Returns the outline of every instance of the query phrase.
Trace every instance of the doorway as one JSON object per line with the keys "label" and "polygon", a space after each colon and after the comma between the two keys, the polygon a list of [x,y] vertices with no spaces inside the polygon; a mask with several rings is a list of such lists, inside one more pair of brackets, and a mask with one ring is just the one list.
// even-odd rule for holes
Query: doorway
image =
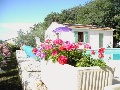
{"label": "doorway", "polygon": [[84,42],[84,39],[83,32],[78,32],[78,42]]}

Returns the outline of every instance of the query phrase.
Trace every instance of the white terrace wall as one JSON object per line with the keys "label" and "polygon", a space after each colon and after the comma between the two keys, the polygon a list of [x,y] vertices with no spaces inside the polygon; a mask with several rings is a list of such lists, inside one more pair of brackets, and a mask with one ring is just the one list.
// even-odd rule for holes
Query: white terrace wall
{"label": "white terrace wall", "polygon": [[41,60],[41,78],[44,84],[47,86],[48,90],[103,90],[105,86],[112,85],[112,81],[114,73],[114,68],[109,68],[111,67],[106,68],[94,67],[74,67],[67,64],[63,65],[61,65],[57,62],[58,63],[53,63],[50,61],[46,62],[48,61]]}
{"label": "white terrace wall", "polygon": [[91,30],[87,33],[89,34],[89,39],[90,45],[91,45],[93,49],[98,49],[99,47],[99,33],[103,33],[103,47],[105,48],[109,47],[107,46],[110,45],[112,49],[113,45],[113,31],[109,31],[95,30]]}

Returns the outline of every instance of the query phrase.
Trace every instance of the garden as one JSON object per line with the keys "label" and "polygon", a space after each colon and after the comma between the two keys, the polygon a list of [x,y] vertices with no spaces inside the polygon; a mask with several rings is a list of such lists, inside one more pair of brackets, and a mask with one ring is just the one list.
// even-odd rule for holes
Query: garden
{"label": "garden", "polygon": [[0,66],[1,64],[0,69],[1,67],[0,74],[0,90],[22,90],[22,88],[20,80],[18,71],[17,62],[16,58],[15,53],[16,48],[12,45],[8,44],[0,44],[0,53],[1,51],[0,58]]}
{"label": "garden", "polygon": [[[92,90],[89,88],[95,87],[95,90],[97,90],[97,85],[103,89],[104,86],[108,86],[112,84],[113,72],[115,70],[110,71],[98,68],[98,67],[92,71],[89,67],[93,66],[98,66],[106,68],[107,67],[105,63],[104,63],[102,59],[104,58],[104,47],[97,51],[99,51],[98,59],[96,60],[90,56],[96,54],[95,51],[91,51],[91,53],[86,55],[85,53],[86,49],[82,50],[77,50],[78,48],[78,44],[80,45],[80,43],[77,44],[71,44],[68,42],[64,43],[60,40],[56,40],[56,41],[52,43],[48,40],[42,47],[43,47],[42,54],[39,50],[35,49],[32,51],[37,55],[35,56],[40,57],[41,61],[41,74],[42,80],[48,88],[51,88],[51,90],[57,90],[61,88],[61,90],[78,90],[78,89],[75,89],[76,88],[76,84],[78,85],[79,90],[88,90],[88,89]],[[45,31],[51,23],[52,22],[56,21],[59,23],[80,24],[91,25],[95,25],[103,27],[107,27],[114,28],[115,30],[113,34],[114,34],[113,41],[113,46],[118,48],[117,44],[120,40],[120,34],[119,36],[120,30],[120,4],[119,0],[96,0],[86,4],[83,6],[76,6],[72,8],[63,10],[59,13],[55,12],[52,12],[46,16],[43,23],[39,23],[30,28],[30,32],[26,32],[26,35],[22,30],[18,31],[18,37],[15,41],[15,42],[18,46],[22,42],[26,43],[29,46],[35,47],[35,37],[39,37],[41,42],[45,41],[44,40],[44,37]],[[1,56],[0,54],[0,68],[4,71],[2,72],[1,70],[0,77],[0,89],[3,90],[21,90],[22,88],[20,81],[20,79],[18,69],[18,64],[15,55],[15,50],[11,50],[11,46],[9,47],[11,55],[7,57],[6,57],[3,51]],[[74,89],[69,88],[73,86],[74,85]],[[96,75],[96,79],[92,77]],[[60,86],[66,86],[67,89],[63,87]],[[6,54],[9,51],[5,51]],[[79,79],[79,83],[78,83],[77,79]],[[86,83],[89,82],[90,80],[90,83]],[[81,68],[84,67],[86,68]],[[103,72],[106,71],[108,72]]]}
{"label": "garden", "polygon": [[[35,85],[30,85],[29,85],[31,83],[31,84],[35,84],[37,79],[39,84],[40,83],[44,83],[48,89],[55,90],[59,88],[61,89],[59,90],[76,90],[81,88],[81,90],[88,90],[89,87],[95,90],[99,89],[98,88],[98,87],[103,90],[104,87],[112,84],[112,81],[114,69],[107,66],[103,60],[104,56],[105,49],[103,48],[98,49],[98,59],[95,59],[91,57],[97,53],[92,50],[91,51],[91,53],[86,54],[86,50],[91,48],[90,45],[86,44],[84,45],[83,49],[79,49],[82,45],[80,42],[76,43],[71,43],[68,41],[64,41],[60,39],[53,40],[53,41],[48,39],[37,48],[33,48],[31,52],[35,54],[36,56],[36,60],[34,59],[30,60],[30,58],[29,57],[27,62],[27,58],[21,57],[21,59],[20,59],[18,55],[16,58],[16,55],[15,50],[20,51],[22,50],[18,50],[13,46],[7,43],[4,43],[0,45],[0,53],[1,51],[0,58],[1,71],[0,76],[0,85],[3,90],[20,90],[26,87],[28,88]],[[34,80],[35,82],[31,82],[28,81],[32,79],[35,79],[30,77],[28,78],[25,77],[29,74],[34,75],[36,79]],[[99,83],[103,82],[104,80],[104,84],[102,85]],[[25,53],[30,56],[31,54],[29,53]],[[23,80],[22,82],[25,84],[21,84],[21,80]],[[27,86],[26,82],[26,80],[29,84]],[[28,51],[32,49],[27,49],[23,51],[29,50]],[[95,85],[91,83],[96,82]],[[37,62],[37,60],[40,60],[40,62]],[[21,62],[21,60],[24,61],[25,62]],[[65,87],[60,87],[61,85]],[[22,72],[21,75],[19,72]],[[107,77],[108,78],[103,78],[103,77]],[[95,77],[96,78],[98,79],[96,81]],[[25,68],[27,69],[29,70],[25,70]],[[69,85],[67,84],[69,81]],[[93,77],[92,78],[92,79],[89,78]],[[56,85],[56,87],[53,86]],[[87,80],[88,82],[85,81]],[[85,86],[88,85],[90,86]],[[19,71],[18,70],[19,67]]]}

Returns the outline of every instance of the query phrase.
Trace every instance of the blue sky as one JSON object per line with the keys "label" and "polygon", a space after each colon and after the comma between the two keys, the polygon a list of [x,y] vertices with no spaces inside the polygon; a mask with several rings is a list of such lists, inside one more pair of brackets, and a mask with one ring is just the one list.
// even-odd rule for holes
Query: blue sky
{"label": "blue sky", "polygon": [[50,13],[53,12],[61,12],[61,10],[71,8],[75,6],[82,5],[86,3],[87,2],[92,1],[90,0],[0,0],[0,39],[4,40],[10,38],[16,37],[17,35],[16,31],[17,32],[20,28],[21,29],[25,31],[29,29],[29,27],[33,27],[31,26],[36,23],[43,22],[45,17]]}

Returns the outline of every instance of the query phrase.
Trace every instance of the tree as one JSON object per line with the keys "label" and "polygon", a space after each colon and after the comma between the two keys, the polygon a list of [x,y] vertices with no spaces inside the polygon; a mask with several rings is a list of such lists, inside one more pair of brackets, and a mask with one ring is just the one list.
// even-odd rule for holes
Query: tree
{"label": "tree", "polygon": [[45,31],[44,28],[41,23],[37,23],[39,24],[34,24],[33,27],[30,27],[30,31],[28,33],[28,31],[25,33],[21,30],[18,31],[18,36],[16,40],[15,39],[16,45],[20,45],[21,43],[34,47],[36,47],[36,42],[35,37],[39,37],[42,43],[44,40],[44,35]]}
{"label": "tree", "polygon": [[4,41],[0,40],[0,44],[2,44],[2,42]]}
{"label": "tree", "polygon": [[[114,34],[114,47],[116,43],[120,41],[120,0],[94,0],[89,2],[88,1],[85,5],[81,6],[83,5],[76,6],[72,8],[62,10],[60,13],[54,12],[52,12],[45,17],[47,18],[45,18],[43,23],[39,23],[34,25],[34,26],[30,28],[30,33],[25,34],[27,35],[22,36],[22,33],[19,32],[21,39],[25,38],[26,39],[30,39],[30,40],[26,40],[29,41],[31,40],[32,39],[28,38],[28,36],[34,38],[36,36],[42,35],[40,37],[43,42],[44,36],[45,35],[43,35],[45,31],[51,23],[51,22],[55,21],[59,23],[63,23],[76,24],[88,24],[95,25],[103,27],[110,27],[114,29],[115,29]],[[35,43],[31,41],[32,42],[29,42],[29,45],[32,45],[32,43]]]}
{"label": "tree", "polygon": [[95,25],[103,27],[110,27],[114,29],[115,29],[114,34],[114,47],[116,43],[120,41],[120,0],[93,0],[95,1],[91,1],[82,6],[81,5],[73,7],[73,8],[66,9],[61,11],[61,13],[57,14],[55,12],[51,14],[50,14],[45,18],[45,22],[46,22],[48,26],[46,27],[48,27],[55,17],[57,19],[59,23],[63,23],[76,24],[88,24]]}

